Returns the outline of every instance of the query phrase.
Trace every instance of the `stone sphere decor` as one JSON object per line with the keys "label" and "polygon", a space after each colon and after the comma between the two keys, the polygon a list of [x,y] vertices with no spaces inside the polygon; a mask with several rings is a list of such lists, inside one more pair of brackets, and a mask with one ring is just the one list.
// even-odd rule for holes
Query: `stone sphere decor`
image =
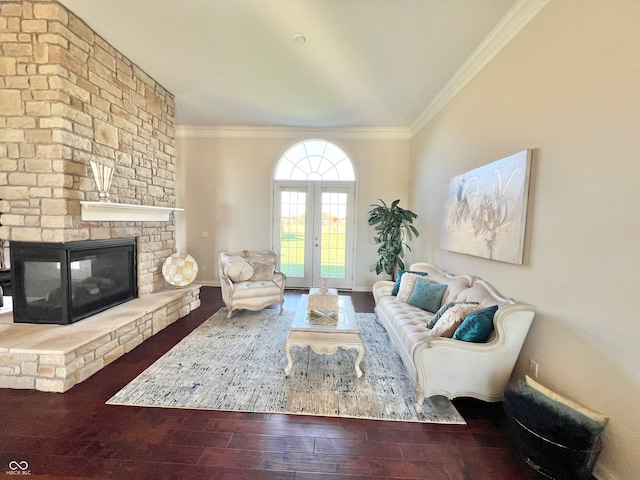
{"label": "stone sphere decor", "polygon": [[162,273],[166,281],[173,286],[178,287],[183,287],[192,283],[196,278],[198,271],[198,266],[196,261],[191,255],[184,253],[175,253],[167,258],[164,263],[162,269]]}

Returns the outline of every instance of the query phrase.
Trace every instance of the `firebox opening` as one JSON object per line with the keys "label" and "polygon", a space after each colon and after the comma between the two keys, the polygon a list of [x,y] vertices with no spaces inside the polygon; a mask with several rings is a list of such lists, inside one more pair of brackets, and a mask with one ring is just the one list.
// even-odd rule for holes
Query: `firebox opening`
{"label": "firebox opening", "polygon": [[136,238],[95,240],[60,243],[26,242],[11,242],[12,274],[14,313],[14,323],[69,324],[137,297]]}

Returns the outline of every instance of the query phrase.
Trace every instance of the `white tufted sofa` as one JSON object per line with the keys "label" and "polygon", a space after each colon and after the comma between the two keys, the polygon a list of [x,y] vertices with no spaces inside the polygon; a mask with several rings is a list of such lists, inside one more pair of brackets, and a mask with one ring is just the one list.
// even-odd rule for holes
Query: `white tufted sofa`
{"label": "white tufted sofa", "polygon": [[494,316],[494,330],[484,343],[472,343],[451,338],[433,337],[426,325],[434,314],[398,300],[396,296],[391,295],[394,283],[390,281],[379,281],[374,284],[373,293],[376,304],[375,310],[378,322],[386,329],[390,339],[403,361],[408,373],[416,383],[417,410],[421,411],[424,398],[434,395],[444,395],[450,399],[463,396],[472,397],[487,401],[498,401],[502,399],[516,361],[527,334],[535,313],[534,307],[501,296],[491,285],[479,278],[467,275],[451,276],[431,264],[420,262],[409,266],[410,271],[427,272],[429,280],[448,285],[442,300],[442,305],[449,302],[477,302],[483,307],[498,305],[498,309]]}
{"label": "white tufted sofa", "polygon": [[286,278],[284,273],[277,271],[279,258],[277,253],[272,251],[259,252],[244,250],[231,253],[221,252],[219,257],[218,266],[223,300],[227,309],[227,316],[230,318],[234,310],[242,309],[259,310],[270,305],[279,304],[281,313],[284,305],[284,293]]}

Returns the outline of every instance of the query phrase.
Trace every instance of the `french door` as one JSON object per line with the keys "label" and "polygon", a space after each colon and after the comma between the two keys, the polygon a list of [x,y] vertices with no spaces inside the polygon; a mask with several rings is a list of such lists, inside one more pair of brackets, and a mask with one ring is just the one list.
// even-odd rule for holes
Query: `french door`
{"label": "french door", "polygon": [[328,288],[352,289],[353,285],[353,259],[354,187],[353,183],[307,182],[274,182],[274,189],[274,246],[280,254],[281,269],[287,276],[287,287],[309,288],[321,286],[322,280],[326,278]]}

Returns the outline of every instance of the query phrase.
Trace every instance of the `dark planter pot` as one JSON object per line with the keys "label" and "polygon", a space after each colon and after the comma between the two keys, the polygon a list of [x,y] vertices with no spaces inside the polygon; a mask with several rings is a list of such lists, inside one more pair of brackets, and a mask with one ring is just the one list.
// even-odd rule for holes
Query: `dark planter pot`
{"label": "dark planter pot", "polygon": [[542,437],[525,426],[517,419],[510,415],[509,420],[510,431],[513,439],[515,448],[519,454],[530,466],[543,475],[554,480],[592,480],[592,472],[602,447],[602,442],[600,437],[590,449],[578,449],[571,446],[558,443],[551,439]]}

